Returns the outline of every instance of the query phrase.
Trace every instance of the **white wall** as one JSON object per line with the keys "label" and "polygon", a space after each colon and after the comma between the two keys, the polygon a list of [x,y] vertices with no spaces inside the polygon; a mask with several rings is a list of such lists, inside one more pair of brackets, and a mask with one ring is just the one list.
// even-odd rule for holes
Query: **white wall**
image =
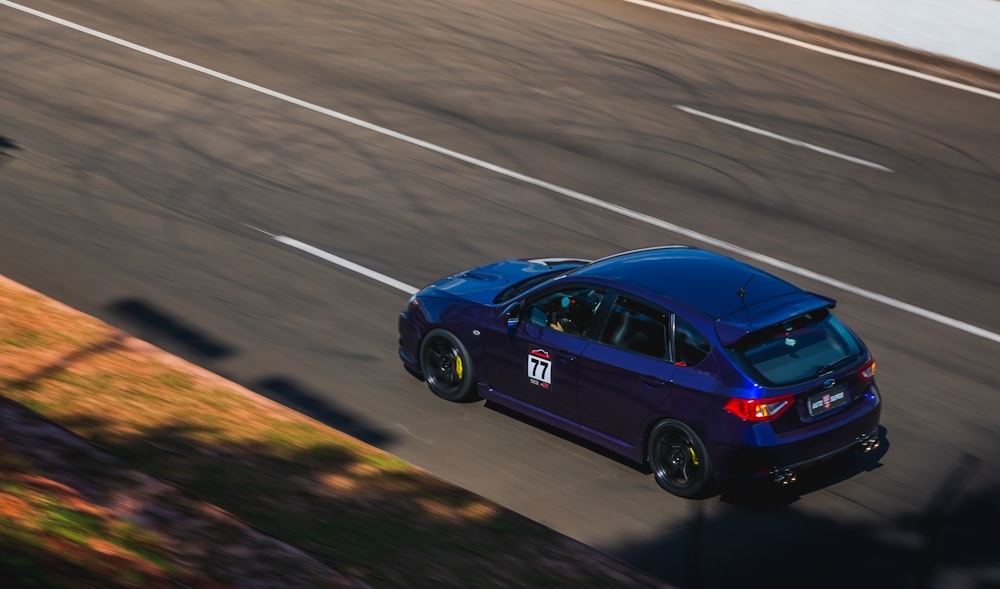
{"label": "white wall", "polygon": [[741,4],[811,22],[982,65],[1000,71],[1000,0],[732,0]]}

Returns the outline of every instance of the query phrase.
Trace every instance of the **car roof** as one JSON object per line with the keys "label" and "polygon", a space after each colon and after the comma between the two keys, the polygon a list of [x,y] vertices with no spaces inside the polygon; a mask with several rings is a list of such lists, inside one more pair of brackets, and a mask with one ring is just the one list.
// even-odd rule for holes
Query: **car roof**
{"label": "car roof", "polygon": [[614,282],[631,284],[648,292],[682,304],[712,319],[721,319],[765,301],[789,295],[806,294],[802,289],[765,271],[732,258],[697,248],[685,246],[665,246],[621,253],[595,261],[572,272],[575,277],[599,277]]}

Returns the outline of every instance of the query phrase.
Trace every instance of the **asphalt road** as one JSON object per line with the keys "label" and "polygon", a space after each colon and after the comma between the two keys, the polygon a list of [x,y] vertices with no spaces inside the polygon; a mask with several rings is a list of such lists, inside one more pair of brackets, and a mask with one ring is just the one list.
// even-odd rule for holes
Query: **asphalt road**
{"label": "asphalt road", "polygon": [[[1000,585],[1000,550],[993,534],[1000,523],[1000,420],[997,416],[1000,315],[1000,102],[612,0],[491,2],[193,1],[31,0],[31,7],[325,109],[319,112],[0,5],[0,272],[103,319],[675,584],[690,586],[851,587],[995,587]],[[413,286],[492,259],[543,255],[597,257],[629,248],[697,240],[580,200],[565,188],[777,259],[859,288],[853,292],[779,269],[776,273],[839,299],[839,314],[865,338],[877,357],[886,443],[874,459],[854,458],[812,474],[786,492],[758,490],[691,502],[666,495],[640,470],[490,407],[443,403],[403,371],[396,357],[396,319],[408,296],[404,292],[280,243],[250,226],[304,242]],[[337,119],[338,112],[546,183],[541,186]],[[979,336],[887,304],[873,293],[980,328]],[[698,115],[709,114],[828,150],[823,152]]]}

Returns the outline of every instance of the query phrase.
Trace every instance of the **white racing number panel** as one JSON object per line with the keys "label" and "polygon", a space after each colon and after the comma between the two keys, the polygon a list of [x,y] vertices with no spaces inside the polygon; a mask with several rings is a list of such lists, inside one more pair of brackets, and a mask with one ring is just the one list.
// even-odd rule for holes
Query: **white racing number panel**
{"label": "white racing number panel", "polygon": [[551,361],[550,356],[544,349],[536,349],[529,352],[527,359],[527,367],[528,377],[532,385],[540,386],[545,389],[549,389],[551,382]]}

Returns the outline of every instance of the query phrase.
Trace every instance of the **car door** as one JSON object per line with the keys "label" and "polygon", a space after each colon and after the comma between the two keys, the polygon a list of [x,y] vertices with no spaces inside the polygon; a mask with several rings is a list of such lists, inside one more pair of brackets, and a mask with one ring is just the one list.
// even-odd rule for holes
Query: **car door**
{"label": "car door", "polygon": [[490,326],[486,335],[486,380],[493,393],[508,397],[573,421],[577,420],[576,390],[580,359],[590,341],[590,331],[604,295],[604,290],[582,285],[568,285],[549,289],[520,303],[515,325],[509,326],[505,315],[500,315]]}
{"label": "car door", "polygon": [[611,307],[603,329],[594,343],[586,349],[580,361],[578,400],[581,423],[629,446],[635,446],[641,438],[643,427],[650,415],[665,402],[672,390],[672,383],[676,367],[671,361],[671,315],[642,301],[619,294]]}

